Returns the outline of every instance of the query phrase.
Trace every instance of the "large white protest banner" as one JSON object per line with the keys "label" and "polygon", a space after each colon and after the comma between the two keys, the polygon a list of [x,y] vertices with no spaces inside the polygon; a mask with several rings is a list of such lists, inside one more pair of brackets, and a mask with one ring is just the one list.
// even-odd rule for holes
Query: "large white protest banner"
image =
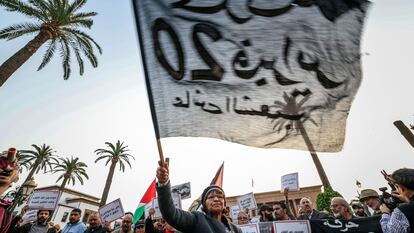
{"label": "large white protest banner", "polygon": [[311,233],[311,228],[308,220],[292,220],[290,221],[277,221],[273,222],[275,231],[275,233],[285,233],[289,232],[306,233]]}
{"label": "large white protest banner", "polygon": [[240,210],[245,210],[246,208],[250,210],[254,210],[257,209],[257,204],[253,193],[249,193],[242,196],[237,197],[237,203],[239,207]]}
{"label": "large white protest banner", "polygon": [[332,152],[341,150],[344,142],[346,121],[351,105],[361,81],[360,38],[366,11],[369,4],[367,0],[351,1],[345,0],[293,1],[264,1],[182,0],[178,1],[162,0],[133,0],[143,61],[150,101],[158,137],[192,136],[197,137],[211,137],[251,146],[269,148],[290,148],[308,150],[299,131],[299,121],[303,125],[316,151]]}
{"label": "large white protest banner", "polygon": [[122,204],[120,199],[117,199],[99,208],[98,210],[101,220],[101,222],[106,222],[104,221],[111,222],[124,216],[124,212]]}
{"label": "large white protest banner", "polygon": [[33,192],[28,202],[28,205],[29,209],[36,209],[53,210],[55,209],[59,200],[60,192],[58,191],[36,191],[34,192]]}
{"label": "large white protest banner", "polygon": [[292,174],[287,174],[281,177],[281,192],[283,193],[286,187],[287,189],[288,187],[289,191],[299,191],[300,189],[299,182],[298,173],[290,173]]}
{"label": "large white protest banner", "polygon": [[248,224],[244,225],[241,225],[239,226],[241,229],[243,233],[260,233],[259,229],[258,224]]}

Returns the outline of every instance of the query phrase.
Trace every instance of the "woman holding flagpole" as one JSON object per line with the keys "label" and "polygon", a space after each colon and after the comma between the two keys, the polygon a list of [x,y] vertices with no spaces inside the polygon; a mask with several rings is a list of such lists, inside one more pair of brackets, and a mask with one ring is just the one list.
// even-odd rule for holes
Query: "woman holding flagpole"
{"label": "woman holding flagpole", "polygon": [[190,212],[175,208],[171,194],[171,187],[169,179],[169,169],[168,162],[160,161],[157,169],[156,176],[158,181],[156,185],[156,188],[158,196],[159,207],[163,217],[171,226],[183,233],[197,232],[198,233],[242,233],[241,229],[229,221],[223,213],[226,204],[224,191],[221,187],[213,185],[208,186],[203,192],[201,199],[202,206],[202,212],[196,211]]}

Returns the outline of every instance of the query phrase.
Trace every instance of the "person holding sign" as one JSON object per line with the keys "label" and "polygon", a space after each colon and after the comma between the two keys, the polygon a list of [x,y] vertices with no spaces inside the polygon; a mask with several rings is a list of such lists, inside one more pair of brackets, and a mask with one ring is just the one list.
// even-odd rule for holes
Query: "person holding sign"
{"label": "person holding sign", "polygon": [[49,228],[48,221],[49,217],[51,217],[51,211],[49,210],[38,210],[37,215],[37,220],[34,222],[30,222],[23,225],[19,227],[13,228],[11,228],[9,232],[12,233],[56,233],[56,232],[55,228]]}
{"label": "person holding sign", "polygon": [[194,232],[201,233],[242,233],[241,229],[232,223],[222,214],[225,207],[225,193],[221,187],[212,185],[207,187],[203,192],[201,198],[202,208],[202,212],[196,211],[191,212],[178,209],[174,206],[171,191],[171,187],[169,177],[169,171],[168,160],[165,162],[160,160],[156,173],[157,181],[156,188],[158,196],[159,207],[163,217],[171,226],[183,233],[190,233]]}

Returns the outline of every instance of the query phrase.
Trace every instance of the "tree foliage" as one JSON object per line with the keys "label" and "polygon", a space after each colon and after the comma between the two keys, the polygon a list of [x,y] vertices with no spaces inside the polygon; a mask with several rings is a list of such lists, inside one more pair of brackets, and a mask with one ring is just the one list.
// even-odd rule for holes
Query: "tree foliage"
{"label": "tree foliage", "polygon": [[323,192],[319,193],[317,197],[317,210],[321,211],[326,210],[331,214],[332,214],[332,211],[330,207],[332,197],[342,197],[342,195],[338,192],[333,190],[332,187],[328,186],[330,187],[325,187]]}

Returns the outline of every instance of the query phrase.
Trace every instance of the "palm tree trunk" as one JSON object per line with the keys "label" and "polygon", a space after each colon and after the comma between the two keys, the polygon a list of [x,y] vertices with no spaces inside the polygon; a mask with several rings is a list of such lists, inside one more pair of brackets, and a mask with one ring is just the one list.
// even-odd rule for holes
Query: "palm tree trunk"
{"label": "palm tree trunk", "polygon": [[25,180],[22,184],[24,184],[32,178],[39,165],[39,162],[37,161],[35,161],[33,166]]}
{"label": "palm tree trunk", "polygon": [[116,164],[119,161],[115,160],[112,160],[111,164],[106,181],[104,189],[102,195],[100,203],[100,206],[104,206],[106,203],[112,181],[115,170]]}
{"label": "palm tree trunk", "polygon": [[34,36],[36,37],[30,41],[21,49],[13,55],[0,66],[0,87],[9,79],[11,75],[27,61],[45,42],[51,38],[51,34],[45,29],[41,29],[38,35]]}
{"label": "palm tree trunk", "polygon": [[65,187],[67,183],[69,178],[67,176],[66,178],[66,174],[59,189],[62,193],[63,192]]}
{"label": "palm tree trunk", "polygon": [[314,148],[304,127],[302,122],[298,121],[296,122],[299,124],[297,124],[306,144],[311,155],[313,161],[316,167],[318,173],[320,177],[322,184],[325,187],[323,188],[331,187],[330,183],[322,165]]}

